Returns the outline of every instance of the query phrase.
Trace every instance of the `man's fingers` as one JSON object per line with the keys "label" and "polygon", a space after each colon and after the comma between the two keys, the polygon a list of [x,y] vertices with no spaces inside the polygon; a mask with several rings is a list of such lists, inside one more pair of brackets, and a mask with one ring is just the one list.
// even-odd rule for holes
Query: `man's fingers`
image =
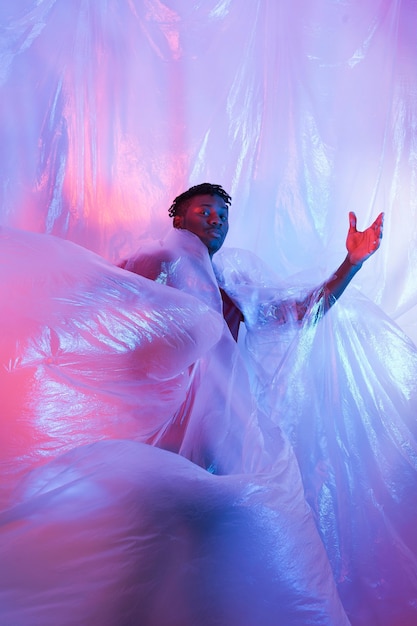
{"label": "man's fingers", "polygon": [[380,214],[376,219],[374,223],[374,228],[376,236],[378,236],[380,240],[381,239],[383,235],[383,229],[384,213],[380,213]]}
{"label": "man's fingers", "polygon": [[357,219],[355,213],[353,212],[349,212],[349,231],[356,230]]}

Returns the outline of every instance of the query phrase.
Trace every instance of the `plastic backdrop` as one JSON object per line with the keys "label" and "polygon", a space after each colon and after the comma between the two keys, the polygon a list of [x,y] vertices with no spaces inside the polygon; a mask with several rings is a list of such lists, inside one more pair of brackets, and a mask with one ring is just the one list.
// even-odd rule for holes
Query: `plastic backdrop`
{"label": "plastic backdrop", "polygon": [[[286,624],[412,626],[416,623],[417,570],[416,519],[417,451],[415,410],[417,405],[416,158],[417,78],[415,74],[417,6],[414,1],[234,0],[191,2],[184,0],[18,0],[13,3],[0,0],[0,287],[2,330],[0,338],[1,442],[1,621],[18,625],[93,623],[158,626]],[[189,186],[204,181],[222,184],[233,196],[228,243],[211,264],[205,246],[191,232],[172,230],[167,210],[175,196]],[[323,312],[322,290],[314,290],[301,325],[293,302],[300,285],[319,285],[344,259],[349,209],[357,212],[359,230],[369,225],[381,210],[387,214],[382,248],[361,269],[339,303],[317,323]],[[219,284],[241,306],[247,327],[245,347],[236,347],[222,317]],[[114,266],[129,255],[128,272]]]}
{"label": "plastic backdrop", "polygon": [[203,2],[146,0],[32,0],[1,1],[0,6],[1,42],[0,61],[0,205],[2,223],[68,238],[115,260],[136,248],[139,238],[156,236],[170,227],[166,212],[174,196],[190,185],[208,180],[222,184],[234,198],[228,244],[247,248],[259,254],[284,277],[312,268],[315,279],[332,271],[343,258],[348,210],[357,211],[360,227],[367,226],[381,209],[386,213],[385,236],[382,248],[355,280],[355,284],[417,341],[416,164],[415,130],[417,111],[415,62],[417,51],[417,7],[413,0],[336,1],[332,0],[207,0]]}

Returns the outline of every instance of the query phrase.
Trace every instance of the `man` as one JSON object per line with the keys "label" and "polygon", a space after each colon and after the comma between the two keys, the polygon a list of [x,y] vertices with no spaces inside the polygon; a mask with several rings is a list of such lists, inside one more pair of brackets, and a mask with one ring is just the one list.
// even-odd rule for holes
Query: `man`
{"label": "man", "polygon": [[[336,302],[364,263],[379,248],[383,230],[383,213],[364,232],[357,231],[355,214],[350,212],[346,257],[334,274],[319,287],[297,296],[295,288],[282,286],[257,258],[231,248],[220,252],[228,232],[228,211],[232,199],[220,186],[202,183],[177,196],[169,211],[174,227],[167,238],[130,259],[126,268],[197,297],[225,318],[223,334],[216,346],[200,357],[191,370],[187,399],[156,444],[166,448],[166,435],[176,430],[175,450],[215,474],[243,474],[261,486],[272,510],[289,514],[293,539],[304,555],[304,542],[296,527],[303,515],[301,503],[291,514],[290,504],[301,492],[310,504],[345,606],[355,624],[380,623],[386,625],[415,622],[415,586],[408,574],[415,566],[416,543],[414,529],[415,509],[409,507],[416,484],[414,435],[415,425],[415,349],[396,327],[365,298],[354,294],[331,316],[322,316]],[[243,318],[246,326],[245,362],[242,366],[235,340]],[[328,623],[344,623],[339,617]],[[287,496],[277,493],[281,486]],[[306,584],[302,594],[310,592]]]}
{"label": "man", "polygon": [[[192,187],[176,197],[169,210],[169,214],[173,219],[173,225],[175,229],[185,230],[197,236],[207,249],[210,260],[222,246],[229,230],[228,213],[232,198],[219,184],[203,183]],[[319,291],[324,297],[324,308],[329,308],[340,296],[362,265],[379,247],[383,231],[383,213],[379,215],[371,226],[362,233],[356,229],[356,215],[352,211],[349,215],[350,224],[346,242],[347,255],[343,262],[333,275],[322,285]],[[244,315],[225,289],[220,288],[223,305],[223,315],[234,338],[237,339],[240,322],[244,320]],[[147,264],[143,263],[128,264],[126,268],[158,281],[162,281],[158,268],[154,264],[151,270]],[[297,318],[301,320],[310,306],[312,293],[295,304]],[[165,282],[170,283],[167,276]]]}
{"label": "man", "polygon": [[[194,296],[223,316],[231,333],[227,329],[218,345],[197,364],[190,376],[190,392],[184,406],[166,431],[153,443],[180,453],[213,472],[227,473],[241,468],[244,445],[242,438],[241,417],[252,402],[249,392],[249,383],[241,384],[248,377],[243,367],[238,363],[232,339],[237,340],[240,322],[244,320],[248,323],[250,317],[265,316],[265,306],[257,292],[257,285],[244,284],[245,298],[239,298],[239,288],[224,281],[218,269],[213,266],[212,259],[224,243],[229,228],[228,215],[231,197],[221,186],[209,183],[194,186],[176,198],[168,211],[175,227],[166,238],[140,250],[125,263],[125,269]],[[373,224],[363,232],[356,231],[356,216],[351,212],[347,244],[348,254],[334,275],[316,290],[295,300],[277,300],[268,304],[268,317],[289,328],[292,322],[299,323],[319,301],[320,309],[313,314],[318,316],[336,301],[367,258],[372,255],[379,246],[382,235],[383,214],[379,215]],[[198,446],[192,436],[188,445],[190,415],[199,414],[198,423],[207,425],[204,437],[199,437]],[[250,456],[249,466],[256,465],[255,456]],[[204,375],[206,384],[200,384]],[[232,364],[235,368],[233,381]],[[260,425],[257,418],[255,429]],[[230,418],[225,417],[228,409]],[[261,289],[262,297],[266,293]]]}
{"label": "man", "polygon": [[[328,527],[341,529],[340,514],[328,494],[327,476],[332,477],[332,466],[316,460],[316,450],[329,441],[320,429],[321,422],[312,418],[313,409],[321,410],[333,426],[339,407],[337,403],[327,412],[326,399],[331,389],[337,395],[338,387],[333,378],[334,359],[323,356],[323,345],[332,348],[334,335],[326,333],[333,321],[329,318],[319,324],[315,323],[341,295],[363,264],[379,248],[383,227],[383,213],[363,232],[357,231],[355,214],[350,212],[346,257],[334,274],[318,288],[296,297],[293,289],[288,290],[273,283],[267,269],[253,257],[246,257],[242,251],[227,250],[216,256],[223,245],[228,232],[228,212],[232,199],[221,186],[205,183],[191,188],[176,198],[169,210],[174,227],[166,238],[142,249],[125,264],[126,269],[192,295],[222,315],[227,323],[217,344],[198,359],[188,372],[189,380],[186,399],[177,413],[151,443],[181,454],[214,474],[243,474],[262,488],[270,509],[290,518],[291,532],[296,544],[304,545],[298,525],[305,512],[304,490],[293,445],[299,431],[313,434],[305,458],[303,479],[308,472],[314,488],[312,505],[318,518],[323,513]],[[242,319],[249,330],[246,343],[248,360],[244,363],[236,341]],[[339,451],[335,444],[336,465],[344,463],[348,448]],[[293,395],[306,402],[307,408],[300,415]],[[337,542],[334,532],[329,539],[329,555]],[[335,576],[339,575],[337,559],[332,559]],[[348,492],[345,487],[339,494],[342,501]],[[331,491],[338,505],[339,490]],[[287,385],[287,370],[294,374]],[[343,533],[341,543],[349,545]],[[302,593],[310,593],[306,584]],[[319,507],[324,498],[327,506]],[[309,360],[313,349],[315,360]],[[291,511],[291,502],[298,503]]]}

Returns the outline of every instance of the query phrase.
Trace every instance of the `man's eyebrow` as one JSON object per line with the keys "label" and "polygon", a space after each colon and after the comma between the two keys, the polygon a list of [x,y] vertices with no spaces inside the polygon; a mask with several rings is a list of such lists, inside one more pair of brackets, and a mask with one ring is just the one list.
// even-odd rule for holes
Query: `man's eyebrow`
{"label": "man's eyebrow", "polygon": [[[212,207],[213,205],[214,204],[209,202],[206,202],[202,203],[198,206],[205,207]],[[224,206],[218,207],[222,209],[228,210],[228,206],[225,204]]]}

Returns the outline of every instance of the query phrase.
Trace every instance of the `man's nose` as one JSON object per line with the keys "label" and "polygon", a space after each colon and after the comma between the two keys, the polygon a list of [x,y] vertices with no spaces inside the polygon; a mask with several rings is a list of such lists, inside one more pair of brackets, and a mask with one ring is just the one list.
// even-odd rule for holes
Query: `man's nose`
{"label": "man's nose", "polygon": [[211,213],[209,217],[209,222],[214,225],[222,224],[219,216],[215,213]]}

